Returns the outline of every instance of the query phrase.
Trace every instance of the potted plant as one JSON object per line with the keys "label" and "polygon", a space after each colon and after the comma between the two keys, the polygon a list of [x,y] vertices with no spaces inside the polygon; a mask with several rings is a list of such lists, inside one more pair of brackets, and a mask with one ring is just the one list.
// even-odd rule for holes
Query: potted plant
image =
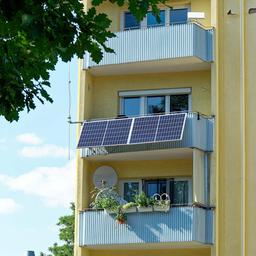
{"label": "potted plant", "polygon": [[105,196],[100,196],[96,197],[96,198],[93,203],[92,206],[94,209],[104,209],[105,212],[109,214],[112,214],[116,212],[116,210],[120,204],[119,203],[116,199],[110,196],[109,196],[103,195]]}
{"label": "potted plant", "polygon": [[114,187],[108,188],[102,187],[104,188],[95,188],[92,192],[92,196],[93,202],[91,203],[91,207],[95,209],[104,209],[105,212],[109,214],[111,214],[116,213],[117,209],[120,205],[119,201],[118,200],[118,195],[115,188]]}
{"label": "potted plant", "polygon": [[123,211],[126,213],[133,213],[137,211],[137,207],[136,209],[137,204],[134,202],[130,202],[125,204],[122,206]]}
{"label": "potted plant", "polygon": [[126,215],[123,211],[121,206],[120,205],[117,209],[116,215],[115,217],[116,221],[120,224],[125,224],[125,223],[127,219]]}
{"label": "potted plant", "polygon": [[153,211],[152,204],[153,206],[153,200],[152,198],[148,198],[144,192],[143,192],[139,194],[134,197],[136,205],[137,205],[137,208],[139,212],[149,212]]}
{"label": "potted plant", "polygon": [[154,199],[154,203],[153,207],[154,211],[168,212],[170,209],[170,199],[168,194],[165,193],[160,196],[159,194],[155,194],[153,197]]}

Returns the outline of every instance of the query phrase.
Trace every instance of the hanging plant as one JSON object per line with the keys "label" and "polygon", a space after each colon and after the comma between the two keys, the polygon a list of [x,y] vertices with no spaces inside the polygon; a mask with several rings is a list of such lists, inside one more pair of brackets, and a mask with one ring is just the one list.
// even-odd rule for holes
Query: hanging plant
{"label": "hanging plant", "polygon": [[127,217],[125,213],[124,214],[123,210],[121,206],[117,208],[116,216],[115,217],[116,221],[120,224],[124,224],[126,223]]}

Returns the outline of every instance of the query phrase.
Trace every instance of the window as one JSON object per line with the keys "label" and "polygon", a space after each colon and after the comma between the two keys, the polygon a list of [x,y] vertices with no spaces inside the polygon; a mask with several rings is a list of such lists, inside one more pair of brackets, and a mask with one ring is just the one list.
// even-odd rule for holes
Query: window
{"label": "window", "polygon": [[172,204],[177,205],[186,205],[190,203],[192,201],[191,198],[192,191],[190,187],[191,186],[190,182],[191,183],[189,179],[174,179],[170,181],[170,196]]}
{"label": "window", "polygon": [[147,13],[147,27],[162,26],[166,25],[165,24],[165,10],[160,10],[159,17],[160,15],[160,22],[158,22],[156,18],[152,12],[151,11]]}
{"label": "window", "polygon": [[165,96],[151,96],[147,97],[147,114],[152,114],[165,113]]}
{"label": "window", "polygon": [[161,194],[160,195],[167,192],[167,183],[165,179],[163,180],[145,180],[143,185],[143,189],[145,193],[148,197],[150,197],[157,193],[157,194]]}
{"label": "window", "polygon": [[188,8],[184,8],[180,9],[171,9],[170,12],[170,24],[173,24],[186,23],[188,19],[187,17],[188,15]]}
{"label": "window", "polygon": [[141,91],[129,91],[119,92],[120,100],[120,113],[118,114],[125,115],[131,117],[142,115],[162,114],[174,112],[187,111],[191,110],[191,88],[176,88],[174,89],[151,90]]}
{"label": "window", "polygon": [[141,180],[128,180],[126,181],[120,181],[120,193],[127,202],[133,202],[134,200],[134,195],[139,194],[142,190],[142,185]]}
{"label": "window", "polygon": [[152,196],[157,193],[158,194],[162,195],[161,194],[165,193],[169,194],[171,202],[171,204],[176,205],[187,205],[192,202],[192,183],[190,178],[170,178],[172,179],[151,180],[144,180],[143,183],[143,190],[148,197]]}
{"label": "window", "polygon": [[139,116],[140,114],[140,97],[125,97],[127,98],[123,98],[123,113],[121,114],[128,116],[128,117],[135,116]]}
{"label": "window", "polygon": [[177,8],[173,9],[164,9],[160,10],[159,16],[160,18],[160,22],[158,22],[156,18],[153,14],[152,11],[149,11],[144,19],[140,22],[138,22],[134,15],[129,12],[125,12],[121,15],[123,15],[123,24],[121,21],[121,30],[127,30],[143,28],[148,28],[160,26],[163,26],[171,24],[175,24],[186,23],[188,20],[188,12],[190,8],[191,7],[181,7]]}
{"label": "window", "polygon": [[140,24],[137,20],[134,15],[129,12],[125,12],[124,15],[124,30],[133,29],[138,29],[140,28]]}
{"label": "window", "polygon": [[188,94],[184,94],[182,95],[171,95],[170,98],[170,110],[168,111],[172,112],[183,111],[188,111],[189,109],[189,96]]}

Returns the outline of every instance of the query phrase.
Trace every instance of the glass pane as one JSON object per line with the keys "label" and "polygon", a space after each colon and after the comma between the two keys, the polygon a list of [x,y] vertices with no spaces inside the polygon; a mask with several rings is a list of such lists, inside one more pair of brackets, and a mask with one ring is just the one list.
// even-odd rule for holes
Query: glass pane
{"label": "glass pane", "polygon": [[161,194],[166,193],[166,189],[167,183],[166,185],[166,180],[147,180],[149,181],[145,181],[145,192],[148,197],[150,197],[157,193],[161,195]]}
{"label": "glass pane", "polygon": [[160,20],[159,24],[156,18],[153,14],[152,12],[148,12],[147,15],[147,27],[162,26],[166,25],[165,24],[165,11],[163,10],[161,10],[159,16],[160,16]]}
{"label": "glass pane", "polygon": [[158,186],[157,182],[151,182],[147,184],[147,193],[146,193],[148,197],[150,197],[154,195],[156,193],[158,193]]}
{"label": "glass pane", "polygon": [[136,29],[140,28],[140,24],[137,20],[134,15],[129,12],[126,12],[124,18],[125,16],[124,27],[125,31],[127,29]]}
{"label": "glass pane", "polygon": [[158,194],[163,195],[161,194],[166,193],[166,189],[167,185],[165,180],[161,180],[163,181],[159,181],[159,187]]}
{"label": "glass pane", "polygon": [[170,24],[182,23],[186,23],[187,21],[187,17],[188,9],[186,8],[182,9],[176,9],[170,10]]}
{"label": "glass pane", "polygon": [[132,116],[139,116],[140,114],[140,97],[130,97],[128,98],[124,98],[123,101],[123,114],[129,117]]}
{"label": "glass pane", "polygon": [[165,113],[165,96],[149,96],[151,97],[147,97],[147,113],[150,114],[161,113]]}
{"label": "glass pane", "polygon": [[139,182],[125,182],[124,185],[124,200],[128,201],[126,202],[130,202],[134,201],[134,198],[135,194],[139,194]]}
{"label": "glass pane", "polygon": [[172,204],[188,204],[188,192],[189,194],[188,187],[188,181],[174,181],[172,200]]}
{"label": "glass pane", "polygon": [[181,111],[188,111],[188,106],[189,108],[188,103],[189,95],[171,95],[170,98],[170,112]]}

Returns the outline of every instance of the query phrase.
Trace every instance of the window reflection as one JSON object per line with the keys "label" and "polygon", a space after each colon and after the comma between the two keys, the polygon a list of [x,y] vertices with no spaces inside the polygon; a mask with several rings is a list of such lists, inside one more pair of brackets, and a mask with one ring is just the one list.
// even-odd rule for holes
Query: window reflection
{"label": "window reflection", "polygon": [[172,203],[175,204],[180,205],[180,204],[184,205],[188,204],[188,181],[174,181],[173,188],[172,199]]}
{"label": "window reflection", "polygon": [[145,183],[145,194],[149,197],[150,197],[157,193],[158,194],[162,195],[162,194],[167,192],[166,189],[167,185],[167,181],[165,180],[146,180]]}
{"label": "window reflection", "polygon": [[139,116],[140,114],[140,97],[128,97],[123,99],[123,114],[129,117],[135,116]]}
{"label": "window reflection", "polygon": [[134,200],[134,196],[137,194],[139,194],[139,182],[125,182],[124,185],[124,200],[126,200],[128,202],[133,202]]}
{"label": "window reflection", "polygon": [[165,96],[149,96],[151,97],[147,97],[147,113],[150,114],[165,113]]}
{"label": "window reflection", "polygon": [[165,24],[165,11],[163,10],[161,10],[159,14],[160,20],[160,22],[158,22],[156,18],[152,12],[151,11],[147,13],[147,27],[162,26],[166,25]]}
{"label": "window reflection", "polygon": [[182,95],[171,95],[170,98],[170,112],[184,111],[188,111],[189,106],[188,105],[188,95],[186,94]]}
{"label": "window reflection", "polygon": [[124,18],[124,30],[132,29],[136,29],[140,28],[140,24],[137,20],[134,15],[129,12],[126,12]]}
{"label": "window reflection", "polygon": [[182,8],[184,9],[174,9],[170,10],[170,24],[173,24],[186,23],[188,19],[187,17],[188,9],[186,8]]}

